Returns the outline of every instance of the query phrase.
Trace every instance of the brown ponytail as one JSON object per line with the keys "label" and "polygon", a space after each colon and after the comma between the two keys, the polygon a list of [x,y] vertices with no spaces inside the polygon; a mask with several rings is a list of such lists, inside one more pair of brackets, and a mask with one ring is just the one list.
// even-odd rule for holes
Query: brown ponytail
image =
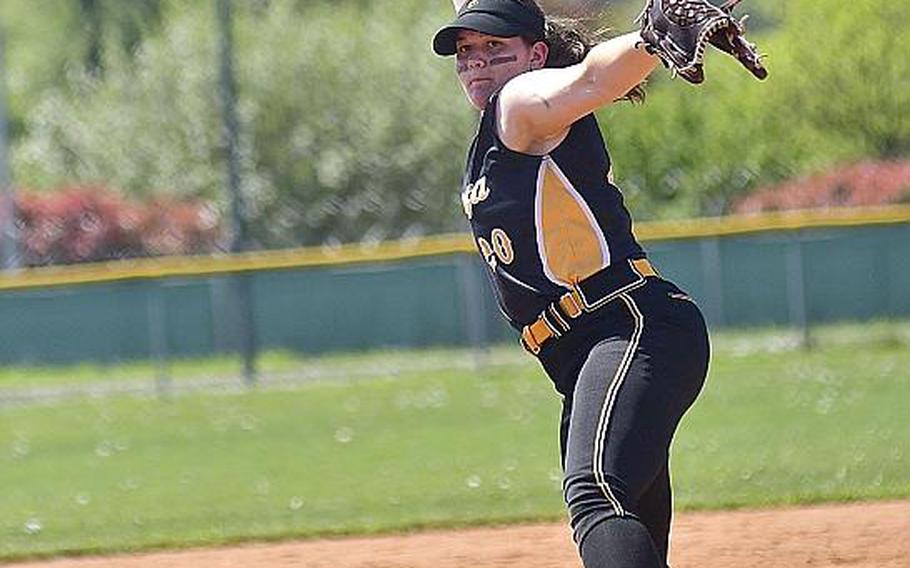
{"label": "brown ponytail", "polygon": [[[527,8],[545,16],[545,35],[544,40],[549,47],[549,52],[545,67],[556,68],[567,67],[581,62],[592,48],[599,43],[606,40],[608,30],[604,28],[593,31],[580,19],[573,18],[546,16],[535,0],[515,0]],[[644,101],[645,95],[644,82],[636,86],[620,99],[640,103]]]}

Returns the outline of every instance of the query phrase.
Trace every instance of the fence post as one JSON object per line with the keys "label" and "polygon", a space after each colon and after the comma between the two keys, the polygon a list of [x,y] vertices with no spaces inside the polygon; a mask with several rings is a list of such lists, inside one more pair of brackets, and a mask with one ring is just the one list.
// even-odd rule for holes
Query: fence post
{"label": "fence post", "polygon": [[235,273],[217,277],[209,279],[210,293],[210,306],[212,317],[212,326],[213,348],[216,353],[240,354],[243,364],[242,375],[246,386],[253,386],[257,379],[257,370],[255,364],[258,345],[256,338],[255,311],[252,286],[253,274]]}
{"label": "fence post", "polygon": [[167,328],[166,307],[162,280],[154,280],[150,291],[147,297],[147,314],[150,349],[150,355],[156,366],[156,373],[155,384],[158,397],[165,400],[170,395],[172,386],[168,366]]}
{"label": "fence post", "polygon": [[811,348],[811,338],[808,320],[803,247],[803,242],[799,231],[795,231],[789,239],[787,249],[786,266],[787,292],[790,324],[796,327],[799,334],[800,345],[805,348]]}
{"label": "fence post", "polygon": [[720,242],[717,237],[702,239],[700,246],[701,250],[702,272],[704,283],[705,297],[702,302],[708,321],[716,325],[723,325],[725,321],[722,275],[722,263],[720,249]]}
{"label": "fence post", "polygon": [[[239,124],[236,109],[236,86],[233,65],[232,0],[216,0],[216,8],[219,31],[219,90],[222,106],[228,185],[231,200],[232,226],[231,253],[238,253],[248,249],[248,239],[245,209],[241,189],[239,139]],[[231,278],[240,317],[241,348],[244,380],[249,387],[256,383],[256,342],[251,276],[246,274],[238,274]]]}
{"label": "fence post", "polygon": [[243,375],[246,386],[253,387],[257,381],[257,371],[256,367],[257,347],[256,324],[253,294],[253,280],[255,275],[251,273],[238,274],[234,279],[237,290],[238,305],[240,313],[241,328],[241,348],[243,363]]}
{"label": "fence post", "polygon": [[482,298],[479,280],[474,262],[473,255],[459,254],[456,259],[456,267],[459,278],[460,297],[461,301],[459,303],[467,341],[472,353],[473,366],[476,370],[485,366],[487,361],[489,342],[484,318],[482,316]]}

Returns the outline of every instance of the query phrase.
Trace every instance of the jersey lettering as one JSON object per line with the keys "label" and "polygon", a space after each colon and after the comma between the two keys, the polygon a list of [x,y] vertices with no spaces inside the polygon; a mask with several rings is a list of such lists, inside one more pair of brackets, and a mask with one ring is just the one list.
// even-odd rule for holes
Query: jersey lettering
{"label": "jersey lettering", "polygon": [[469,220],[473,217],[473,207],[482,202],[488,198],[490,194],[490,190],[486,183],[486,178],[485,176],[478,179],[475,183],[467,185],[461,196],[462,204],[466,215]]}

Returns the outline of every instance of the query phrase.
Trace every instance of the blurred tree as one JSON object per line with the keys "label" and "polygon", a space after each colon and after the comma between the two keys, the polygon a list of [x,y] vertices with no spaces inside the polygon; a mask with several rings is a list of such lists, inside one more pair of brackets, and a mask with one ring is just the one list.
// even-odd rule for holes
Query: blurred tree
{"label": "blurred tree", "polygon": [[[251,236],[266,247],[376,240],[466,229],[456,197],[465,155],[476,119],[461,95],[450,61],[435,57],[428,48],[431,35],[452,14],[448,3],[400,0],[392,4],[362,0],[259,0],[237,4],[236,43],[243,187],[249,206]],[[599,112],[616,164],[616,174],[637,219],[724,213],[736,198],[758,186],[866,154],[892,156],[907,151],[908,92],[907,34],[899,31],[910,7],[869,0],[835,6],[834,0],[777,1],[763,8],[770,24],[783,13],[781,30],[752,36],[770,55],[771,78],[758,83],[731,58],[711,51],[707,61],[708,81],[697,89],[659,70],[653,77],[645,106],[617,105]],[[122,3],[161,22],[139,37],[133,49],[102,30],[106,48],[101,52],[102,77],[85,70],[83,59],[61,59],[48,47],[49,69],[71,69],[65,78],[50,76],[42,91],[23,86],[31,77],[19,75],[20,93],[29,93],[27,130],[15,146],[14,165],[19,181],[36,188],[75,183],[106,182],[136,196],[163,193],[212,199],[224,208],[213,3],[171,1],[127,3],[100,1],[103,22],[115,21]],[[43,34],[57,50],[67,49],[56,28]],[[78,8],[66,22],[81,21]],[[26,12],[17,12],[20,21],[29,21]]]}
{"label": "blurred tree", "polygon": [[86,29],[86,44],[85,67],[88,72],[94,75],[100,74],[102,70],[103,34],[102,12],[100,0],[79,0],[82,18]]}
{"label": "blurred tree", "polygon": [[[633,21],[641,12],[647,0],[536,0],[548,14],[572,17],[594,22],[598,26],[606,26],[619,32],[629,31],[635,28]],[[736,14],[747,13],[751,16],[749,27],[755,31],[762,31],[775,26],[780,22],[787,0],[763,0],[759,2],[748,2],[736,10]],[[720,5],[721,0],[708,0]]]}
{"label": "blurred tree", "polygon": [[[303,11],[291,0],[240,6],[237,12],[237,62],[240,104],[242,176],[251,217],[251,235],[266,247],[381,239],[463,229],[457,194],[464,153],[473,124],[472,114],[460,94],[450,63],[431,55],[428,41],[436,27],[448,16],[446,4],[429,7],[419,0],[402,0],[392,9],[380,4],[315,4]],[[137,196],[160,191],[222,200],[222,179],[212,4],[170,6],[161,33],[148,37],[134,55],[105,51],[103,79],[86,72],[72,73],[66,91],[45,92],[30,114],[29,136],[16,147],[16,168],[32,186],[53,186],[69,181],[108,182]]]}
{"label": "blurred tree", "polygon": [[259,171],[266,180],[255,200],[264,219],[253,231],[261,243],[282,244],[372,240],[464,229],[456,199],[464,157],[474,121],[457,84],[450,61],[437,58],[429,50],[429,37],[449,15],[450,7],[440,2],[430,7],[420,0],[401,0],[393,6],[375,2],[364,8],[355,2],[338,5],[316,4],[294,19],[292,4],[275,2],[265,17],[241,20],[241,99],[245,100]]}
{"label": "blurred tree", "polygon": [[103,72],[105,44],[111,42],[118,48],[130,52],[137,48],[145,34],[159,26],[162,10],[162,0],[131,0],[127,2],[120,0],[79,0],[81,16],[83,23],[85,48],[84,63],[86,69],[89,73],[97,75]]}
{"label": "blurred tree", "polygon": [[910,35],[907,31],[907,23],[910,19],[910,3],[881,0],[856,0],[848,4],[834,0],[797,0],[790,4],[787,27],[775,47],[779,57],[775,63],[791,80],[780,88],[784,105],[779,110],[791,120],[805,121],[817,130],[862,146],[863,153],[884,158],[910,155]]}
{"label": "blurred tree", "polygon": [[103,70],[105,44],[109,43],[116,49],[130,53],[138,47],[144,37],[158,29],[165,9],[166,0],[80,0],[76,2],[63,2],[59,0],[4,0],[0,5],[0,31],[7,39],[11,117],[10,124],[11,135],[14,139],[24,134],[26,114],[46,90],[65,87],[67,70],[83,68],[96,75]]}
{"label": "blurred tree", "polygon": [[644,106],[615,105],[601,112],[602,123],[615,160],[615,174],[637,219],[679,218],[697,215],[720,215],[727,211],[734,199],[759,184],[788,177],[800,169],[803,162],[811,157],[834,152],[823,145],[815,144],[817,134],[805,125],[785,123],[775,118],[775,108],[769,97],[779,83],[787,80],[773,66],[771,79],[759,83],[731,58],[710,52],[707,62],[707,82],[695,88],[681,80],[669,80],[663,72],[656,74]]}
{"label": "blurred tree", "polygon": [[8,95],[9,99],[9,124],[10,136],[14,139],[22,135],[25,128],[25,116],[41,92],[65,83],[64,74],[67,64],[71,59],[72,44],[78,40],[79,13],[77,4],[52,0],[4,0],[0,5],[0,32],[5,35]]}
{"label": "blurred tree", "polygon": [[34,187],[65,185],[71,182],[108,182],[136,196],[146,196],[160,191],[202,197],[215,197],[219,181],[216,146],[219,130],[217,104],[215,47],[211,6],[189,6],[172,10],[171,22],[157,34],[148,37],[134,53],[111,49],[103,52],[104,77],[98,77],[80,66],[69,71],[64,88],[46,90],[33,102],[28,121],[28,135],[17,143],[14,164],[20,183]]}
{"label": "blurred tree", "polygon": [[652,77],[651,95],[642,109],[616,105],[601,113],[613,147],[619,179],[639,219],[725,214],[737,198],[759,186],[866,156],[891,158],[908,154],[910,145],[910,58],[910,35],[902,29],[910,14],[910,4],[891,4],[881,0],[860,0],[846,5],[832,0],[795,0],[785,5],[784,24],[776,34],[751,36],[769,56],[768,63],[771,73],[767,82],[757,82],[732,59],[712,51],[706,56],[707,82],[695,89],[681,81],[669,81],[661,71]]}

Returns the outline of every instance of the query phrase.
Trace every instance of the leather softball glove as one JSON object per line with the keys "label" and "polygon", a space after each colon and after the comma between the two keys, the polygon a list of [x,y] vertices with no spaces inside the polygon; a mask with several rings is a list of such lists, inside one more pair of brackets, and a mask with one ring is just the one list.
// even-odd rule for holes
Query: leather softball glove
{"label": "leather softball glove", "polygon": [[765,79],[769,74],[761,62],[762,57],[757,51],[756,46],[744,39],[746,16],[739,20],[733,17],[733,9],[742,0],[728,0],[720,8],[704,0],[649,0],[636,22],[641,25],[641,35],[645,49],[650,53],[659,57],[662,62],[671,72],[694,84],[704,82],[703,58],[708,43],[734,57],[758,79]]}

